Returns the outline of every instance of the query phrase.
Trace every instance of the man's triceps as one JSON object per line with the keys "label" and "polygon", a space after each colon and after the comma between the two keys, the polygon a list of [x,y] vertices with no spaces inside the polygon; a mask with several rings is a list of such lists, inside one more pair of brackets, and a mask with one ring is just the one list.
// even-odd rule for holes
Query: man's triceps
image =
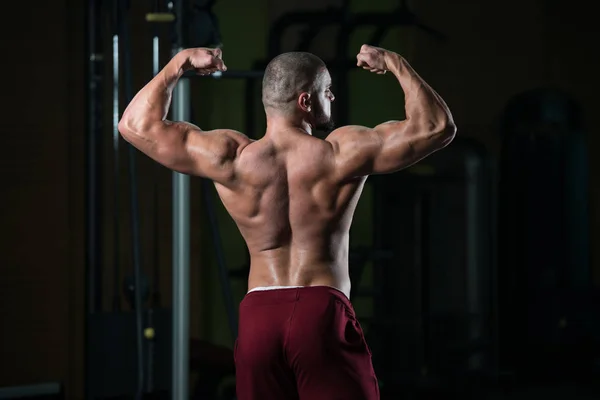
{"label": "man's triceps", "polygon": [[419,140],[419,133],[415,131],[413,124],[409,124],[405,119],[404,121],[391,121],[378,125],[374,129],[381,141],[381,145],[373,163],[373,174],[385,174],[397,172],[410,165],[415,162],[415,142]]}
{"label": "man's triceps", "polygon": [[409,127],[405,121],[388,121],[373,128],[361,127],[346,127],[345,131],[340,132],[331,139],[336,144],[337,152],[337,165],[343,178],[351,178],[375,174],[383,174],[392,173],[402,169],[413,162],[414,156],[414,137],[410,136]]}
{"label": "man's triceps", "polygon": [[162,121],[162,123],[153,127],[152,132],[148,132],[144,135],[139,135],[139,140],[135,140],[137,135],[128,135],[128,139],[138,143],[132,143],[140,150],[160,164],[171,170],[185,174],[205,177],[217,181],[226,181],[230,172],[231,162],[235,156],[237,148],[237,143],[226,130],[204,131],[191,123],[183,122]]}
{"label": "man's triceps", "polygon": [[185,154],[189,163],[190,174],[204,177],[215,181],[219,183],[225,184],[231,180],[233,176],[233,165],[240,143],[236,138],[234,133],[227,130],[216,130],[206,131],[194,130],[189,133],[185,143],[183,145]]}

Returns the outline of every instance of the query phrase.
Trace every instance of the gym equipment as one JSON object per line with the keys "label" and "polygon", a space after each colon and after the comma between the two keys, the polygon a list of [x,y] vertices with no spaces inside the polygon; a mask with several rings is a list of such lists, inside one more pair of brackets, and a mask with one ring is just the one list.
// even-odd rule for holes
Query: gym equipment
{"label": "gym equipment", "polygon": [[[153,283],[141,273],[136,183],[135,151],[129,146],[130,209],[132,236],[133,273],[123,283],[119,282],[119,220],[116,204],[122,194],[119,190],[119,155],[121,143],[117,126],[122,106],[121,91],[126,104],[132,96],[131,83],[130,47],[127,25],[128,1],[114,1],[101,4],[92,0],[88,6],[88,36],[90,59],[88,75],[90,94],[88,146],[88,175],[90,184],[87,190],[87,269],[86,362],[86,398],[136,394],[139,399],[145,393],[170,390],[172,399],[187,399],[189,388],[189,245],[190,235],[189,176],[173,172],[173,291],[172,310],[159,308],[157,253],[153,262]],[[102,208],[98,195],[102,189],[101,163],[102,159],[102,95],[101,84],[103,76],[100,66],[102,44],[100,22],[105,17],[110,17],[113,34],[113,61],[112,148],[114,156],[113,197],[115,204],[113,243],[116,257],[113,261],[114,285],[111,313],[102,311],[102,272],[101,267],[102,231],[100,222]],[[169,23],[171,28],[172,52],[177,52],[185,47],[214,45],[204,40],[221,36],[216,32],[208,32],[193,22],[209,16],[213,20],[212,29],[217,29],[217,20],[210,10],[214,2],[195,2],[193,11],[182,1],[153,1],[145,20],[152,24],[153,58],[153,73],[159,70],[159,38],[157,24]],[[173,120],[191,121],[189,94],[190,84],[187,76],[180,80],[174,92],[171,111]],[[236,335],[237,319],[226,277],[226,269],[221,252],[219,268],[232,334]],[[225,79],[245,79],[249,82],[262,77],[262,71],[228,71],[222,75],[215,74],[210,78]],[[134,313],[122,312],[121,307],[120,290],[122,286]],[[219,241],[213,211],[208,215],[213,227],[213,238],[218,251]],[[114,342],[112,347],[104,342],[109,331]],[[158,205],[157,186],[153,187],[153,202]],[[105,343],[102,353],[94,349],[97,343]],[[164,354],[172,355],[172,359],[165,363]],[[164,374],[165,365],[171,368],[171,374]],[[246,120],[253,121],[250,111]],[[150,307],[144,307],[150,296]],[[173,321],[168,328],[164,321]],[[120,362],[121,368],[112,367]],[[131,382],[137,382],[134,390]],[[209,203],[209,210],[215,208]],[[130,342],[135,338],[135,346]]]}
{"label": "gym equipment", "polygon": [[[142,276],[139,231],[139,211],[137,185],[136,161],[136,150],[132,145],[128,145],[128,150],[129,166],[128,170],[129,174],[130,204],[131,231],[134,283],[134,301],[137,360],[137,382],[136,399],[142,400],[145,389],[145,365],[144,336],[142,292]],[[130,57],[130,51],[131,47],[128,28],[126,25],[125,19],[129,6],[128,2],[120,0],[114,0],[118,2],[120,8],[117,15],[118,21],[118,29],[123,41],[123,46],[126,51],[123,52],[124,66],[124,97],[127,105],[133,98],[133,90],[131,73],[132,69]],[[118,119],[116,122],[118,126]]]}
{"label": "gym equipment", "polygon": [[[135,150],[130,144],[127,149],[128,160],[131,239],[131,250],[133,265],[133,272],[121,285],[120,246],[119,227],[121,219],[119,211],[120,189],[120,135],[117,127],[122,106],[120,99],[128,103],[133,95],[131,72],[129,32],[127,26],[129,2],[113,0],[102,4],[92,0],[88,5],[88,26],[90,61],[88,74],[90,95],[88,147],[88,175],[90,179],[86,197],[87,201],[87,289],[90,294],[87,299],[86,332],[86,398],[135,394],[135,398],[142,398],[143,394],[155,390],[155,374],[161,374],[157,381],[159,388],[165,386],[164,371],[159,370],[171,364],[164,363],[160,355],[171,354],[164,339],[171,337],[170,331],[166,332],[164,321],[170,321],[170,311],[143,307],[150,293],[150,281],[142,274],[141,267]],[[114,256],[113,265],[114,283],[111,310],[108,314],[102,310],[101,266],[102,232],[98,219],[102,210],[98,195],[102,192],[101,171],[102,124],[101,91],[102,72],[100,66],[102,59],[101,22],[105,16],[109,17],[112,34],[112,78],[113,88],[112,101],[113,199],[114,203],[113,218],[113,246]],[[155,265],[152,306],[156,307],[158,303],[157,266]],[[122,287],[133,312],[123,312],[120,299]],[[97,346],[103,343],[107,344],[102,352],[97,351]],[[110,336],[110,341],[105,343],[106,335]],[[155,365],[154,360],[160,360],[160,365]],[[123,382],[135,382],[135,388],[130,384]]]}
{"label": "gym equipment", "polygon": [[190,359],[191,369],[198,372],[203,378],[199,380],[193,390],[192,399],[204,400],[205,399],[225,400],[234,399],[234,397],[224,397],[219,395],[220,387],[230,378],[235,377],[235,369],[233,349],[223,346],[219,346],[200,340],[192,340],[190,343]]}
{"label": "gym equipment", "polygon": [[[351,13],[349,9],[349,1],[343,1],[339,7],[329,7],[323,10],[315,10],[286,13],[277,19],[271,26],[268,37],[268,53],[270,59],[284,51],[281,45],[282,40],[289,29],[300,26],[304,27],[301,32],[301,41],[294,46],[294,51],[310,51],[312,43],[320,31],[332,25],[349,28],[351,32],[356,27],[369,25],[377,27],[368,43],[377,44],[383,39],[391,27],[404,26],[414,26],[442,41],[448,39],[445,34],[423,23],[409,8],[406,0],[400,0],[396,9],[391,12],[373,12]],[[346,64],[346,52],[342,59],[330,60],[326,64],[332,69],[338,69],[348,64],[350,68],[355,67],[355,61],[351,60]],[[338,32],[338,39],[342,36],[344,32]],[[347,46],[343,46],[343,50],[347,50]],[[341,50],[340,46],[336,47]]]}
{"label": "gym equipment", "polygon": [[[152,288],[147,291],[152,291],[150,306],[147,311],[148,315],[145,326],[144,335],[147,340],[147,355],[146,370],[145,393],[152,393],[156,391],[153,372],[155,363],[156,343],[154,339],[156,330],[154,314],[154,309],[161,308],[161,297],[159,287],[160,274],[159,267],[160,252],[159,231],[159,179],[158,177],[159,165],[154,163],[153,170],[154,177],[152,188],[153,207],[154,211],[153,238],[153,277]],[[146,15],[146,20],[151,24],[152,42],[152,73],[154,77],[160,72],[160,40],[158,26],[162,23],[168,23],[174,21],[174,15],[164,9],[166,5],[161,1],[152,1],[152,12]],[[143,294],[142,296],[143,302],[147,300]],[[152,336],[147,336],[149,331]]]}
{"label": "gym equipment", "polygon": [[371,177],[379,180],[380,207],[385,210],[386,219],[380,220],[379,238],[382,248],[394,248],[392,259],[379,259],[374,285],[378,290],[372,320],[363,319],[370,327],[369,339],[373,346],[374,362],[380,378],[388,385],[442,385],[449,382],[465,382],[476,377],[493,378],[496,374],[496,355],[495,286],[493,196],[494,173],[492,161],[482,146],[469,140],[457,138],[449,147],[432,155],[411,168],[393,175]]}
{"label": "gym equipment", "polygon": [[211,48],[222,47],[221,35],[220,35],[218,19],[212,9],[217,0],[193,0],[191,6],[191,11],[188,17],[188,37],[189,45],[186,47],[207,47]]}
{"label": "gym equipment", "polygon": [[299,51],[310,51],[312,42],[319,32],[323,29],[333,25],[340,25],[349,18],[348,2],[344,2],[341,7],[330,7],[321,11],[317,10],[296,12],[287,13],[281,16],[271,25],[268,36],[268,61],[283,52],[281,42],[285,35],[286,31],[294,27],[300,26],[304,26],[302,33],[302,41],[293,49]]}
{"label": "gym equipment", "polygon": [[112,135],[113,171],[113,218],[112,243],[114,251],[113,254],[113,295],[112,306],[113,312],[117,312],[121,310],[119,289],[120,283],[120,225],[121,223],[119,202],[120,198],[120,134],[118,128],[118,124],[120,116],[120,66],[121,54],[119,46],[120,42],[121,24],[122,17],[119,3],[113,0],[112,5],[111,21],[112,37]]}
{"label": "gym equipment", "polygon": [[86,231],[86,307],[87,313],[92,313],[101,308],[102,300],[102,272],[100,267],[103,261],[102,257],[103,247],[101,222],[103,218],[103,210],[98,199],[102,197],[102,169],[99,164],[103,157],[102,152],[102,132],[104,115],[102,82],[103,70],[103,55],[104,49],[100,24],[97,23],[102,10],[99,0],[89,0],[87,10],[87,56],[86,77],[88,90],[87,105],[86,164],[86,178],[87,183],[85,193],[86,215],[85,221]]}
{"label": "gym equipment", "polygon": [[[173,338],[172,369],[171,373],[172,385],[171,394],[173,399],[178,400],[188,399],[189,387],[189,295],[189,257],[190,233],[189,176],[175,172],[172,173],[173,197],[173,314],[172,332]],[[177,84],[173,94],[171,111],[173,121],[190,121],[190,85],[188,80],[181,79]],[[185,8],[182,0],[174,2],[175,22],[172,55],[176,54],[186,46],[184,32],[185,14]]]}
{"label": "gym equipment", "polygon": [[[580,106],[566,93],[548,87],[522,93],[512,99],[506,106],[501,126],[502,140],[500,195],[500,250],[502,296],[502,364],[524,376],[554,376],[565,364],[581,366],[590,364],[595,352],[584,350],[568,337],[588,337],[586,341],[598,343],[598,329],[593,327],[597,318],[591,317],[596,295],[591,283],[590,255],[588,185],[588,158]],[[573,315],[587,315],[586,319],[574,320]]]}
{"label": "gym equipment", "polygon": [[102,147],[104,110],[102,106],[104,99],[102,87],[103,83],[103,57],[104,49],[101,26],[98,22],[102,9],[100,1],[94,0],[89,0],[86,10],[87,34],[86,46],[87,60],[86,70],[87,90],[87,103],[86,162],[85,217],[86,235],[85,246],[85,295],[86,322],[84,330],[85,334],[85,357],[86,362],[85,385],[86,398],[92,398],[90,388],[90,376],[88,372],[90,363],[89,350],[92,345],[88,323],[88,317],[101,309],[102,305],[102,270],[103,260],[102,256],[104,247],[102,238],[103,234],[101,222],[104,216],[101,199],[103,191],[103,179],[102,168],[100,163],[103,158]]}
{"label": "gym equipment", "polygon": [[[158,285],[159,280],[159,265],[158,261],[160,257],[159,232],[159,201],[158,174],[160,166],[157,164],[153,164],[153,192],[152,196],[153,200],[154,217],[153,232],[153,245],[154,253],[152,258],[153,262],[152,303],[152,307],[160,307],[161,301]],[[151,12],[146,15],[146,21],[150,23],[152,38],[152,73],[154,77],[160,72],[160,37],[158,28],[160,24],[173,22],[176,16],[164,9],[166,5],[161,1],[152,0]]]}
{"label": "gym equipment", "polygon": [[7,387],[0,387],[0,399],[10,399],[33,400],[61,400],[65,398],[64,389],[60,383],[52,382],[44,382],[46,383],[41,383]]}
{"label": "gym equipment", "polygon": [[[118,313],[94,313],[88,317],[88,325],[90,341],[94,344],[87,350],[91,360],[88,364],[86,373],[88,380],[87,390],[94,399],[125,397],[130,398],[139,391],[139,378],[137,352],[137,345],[139,334],[137,328],[136,312],[122,312]],[[166,393],[170,390],[171,344],[171,311],[167,309],[143,309],[142,314],[142,325],[147,326],[152,324],[152,328],[145,328],[142,333],[143,339],[144,364],[142,366],[145,379],[142,393]]]}

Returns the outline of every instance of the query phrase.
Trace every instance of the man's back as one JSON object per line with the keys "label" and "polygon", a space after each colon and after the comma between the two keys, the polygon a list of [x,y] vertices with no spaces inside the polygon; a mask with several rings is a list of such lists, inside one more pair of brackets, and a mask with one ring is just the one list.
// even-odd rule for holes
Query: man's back
{"label": "man's back", "polygon": [[226,208],[236,223],[247,244],[251,257],[251,268],[249,280],[249,289],[259,286],[302,286],[325,285],[335,287],[348,294],[350,285],[347,268],[348,237],[351,220],[366,177],[361,177],[340,182],[335,174],[335,163],[332,144],[296,130],[282,135],[272,135],[250,143],[242,149],[234,166],[236,184],[229,187],[216,183],[217,190]]}
{"label": "man's back", "polygon": [[324,141],[312,136],[312,129],[326,128],[331,121],[331,104],[334,100],[331,76],[321,59],[307,53],[286,53],[271,61],[265,71],[263,82],[263,101],[267,118],[267,132],[261,140],[253,141],[236,131],[225,129],[206,131],[185,122],[173,122],[164,120],[174,84],[185,69],[198,69],[200,74],[225,69],[220,50],[194,49],[180,53],[131,101],[119,125],[123,137],[149,156],[170,169],[192,175],[204,176],[214,181],[223,202],[246,240],[251,256],[251,269],[248,284],[249,290],[258,286],[332,286],[349,295],[348,258],[348,235],[352,216],[366,178],[369,174],[387,174],[401,169],[446,146],[454,138],[455,129],[451,115],[442,99],[423,81],[400,55],[364,45],[357,57],[359,66],[376,73],[393,72],[405,92],[405,120],[382,123],[373,128],[358,126],[346,126],[336,129]]}

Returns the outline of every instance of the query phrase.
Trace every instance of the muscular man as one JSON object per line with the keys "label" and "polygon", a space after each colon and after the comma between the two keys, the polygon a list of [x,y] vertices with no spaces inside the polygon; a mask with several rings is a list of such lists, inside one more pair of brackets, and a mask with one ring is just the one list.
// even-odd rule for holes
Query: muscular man
{"label": "muscular man", "polygon": [[330,75],[323,61],[309,53],[296,52],[283,54],[273,59],[266,68],[263,81],[263,100],[267,121],[266,133],[260,140],[251,140],[242,133],[228,129],[206,131],[186,122],[170,122],[166,118],[174,85],[186,70],[204,74],[226,70],[220,50],[200,48],[181,51],[134,98],[124,113],[118,128],[125,139],[153,159],[172,170],[213,180],[222,201],[236,223],[248,246],[251,262],[247,293],[240,306],[239,336],[235,348],[237,393],[240,400],[286,400],[379,399],[379,393],[370,352],[349,300],[350,284],[348,267],[349,231],[354,211],[367,177],[371,174],[388,174],[406,167],[449,144],[456,132],[451,114],[445,103],[399,54],[383,49],[364,45],[357,56],[357,66],[378,74],[393,72],[405,94],[405,120],[384,122],[376,127],[345,126],[332,131],[325,140],[311,136],[313,129],[326,128],[331,122],[330,107],[334,99]]}

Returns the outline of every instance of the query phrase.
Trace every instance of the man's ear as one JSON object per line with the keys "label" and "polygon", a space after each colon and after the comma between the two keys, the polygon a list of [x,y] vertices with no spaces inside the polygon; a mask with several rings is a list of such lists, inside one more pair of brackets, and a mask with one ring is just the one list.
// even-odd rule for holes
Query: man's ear
{"label": "man's ear", "polygon": [[310,112],[312,108],[311,107],[311,96],[308,92],[304,92],[299,95],[298,100],[298,105],[301,110],[305,112]]}

